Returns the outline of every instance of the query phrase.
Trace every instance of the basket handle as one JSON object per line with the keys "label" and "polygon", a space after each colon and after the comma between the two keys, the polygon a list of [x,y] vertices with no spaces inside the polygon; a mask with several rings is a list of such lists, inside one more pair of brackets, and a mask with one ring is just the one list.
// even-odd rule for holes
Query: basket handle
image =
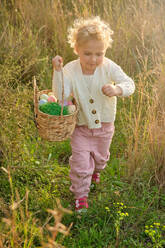
{"label": "basket handle", "polygon": [[34,75],[33,81],[34,91],[34,111],[36,115],[38,108],[38,101],[37,97],[38,93],[38,88],[36,83],[36,79]]}
{"label": "basket handle", "polygon": [[61,65],[61,71],[62,85],[62,97],[61,110],[61,117],[63,115],[64,101],[64,77],[63,68]]}
{"label": "basket handle", "polygon": [[[63,68],[61,65],[61,71],[60,69],[61,74],[61,78],[62,88],[62,98],[61,107],[61,111],[60,115],[62,116],[63,115],[64,101],[64,77]],[[53,71],[53,76],[55,72],[55,68]]]}

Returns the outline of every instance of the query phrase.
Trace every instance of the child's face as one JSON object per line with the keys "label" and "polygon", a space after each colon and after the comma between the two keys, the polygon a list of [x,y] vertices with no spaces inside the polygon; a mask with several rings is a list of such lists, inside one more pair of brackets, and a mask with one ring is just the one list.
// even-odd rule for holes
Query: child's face
{"label": "child's face", "polygon": [[103,60],[106,50],[103,42],[98,40],[90,40],[80,46],[76,47],[76,51],[79,56],[82,69],[83,74],[93,74],[97,66],[100,66],[98,65],[102,64]]}

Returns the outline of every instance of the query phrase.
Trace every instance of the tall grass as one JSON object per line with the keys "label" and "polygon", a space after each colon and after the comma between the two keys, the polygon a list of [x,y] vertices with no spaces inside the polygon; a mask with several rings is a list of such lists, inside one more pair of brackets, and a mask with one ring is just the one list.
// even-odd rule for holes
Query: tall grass
{"label": "tall grass", "polygon": [[[34,212],[39,209],[41,210],[39,214],[42,222],[45,216],[42,212],[42,208],[50,208],[55,202],[55,196],[62,196],[66,200],[70,198],[68,190],[68,168],[61,166],[59,159],[67,159],[70,154],[69,141],[56,144],[43,141],[38,136],[34,121],[33,110],[33,89],[32,78],[36,75],[38,87],[42,89],[51,88],[52,69],[51,64],[52,57],[56,54],[63,56],[65,63],[76,58],[67,42],[67,29],[77,17],[87,17],[93,15],[98,15],[110,24],[114,32],[113,38],[114,40],[112,49],[108,50],[106,55],[117,63],[135,80],[136,90],[133,96],[123,99],[118,99],[118,108],[116,122],[116,131],[111,149],[112,157],[118,156],[119,160],[108,170],[114,174],[116,169],[120,162],[124,164],[126,170],[123,176],[129,180],[138,181],[140,176],[145,178],[147,187],[144,196],[151,185],[157,185],[160,190],[156,193],[152,189],[148,199],[152,198],[149,202],[150,205],[138,211],[141,215],[137,222],[138,215],[133,216],[127,226],[121,227],[123,234],[135,220],[136,228],[153,202],[153,198],[157,197],[155,205],[159,204],[158,195],[165,185],[165,88],[164,80],[165,76],[165,48],[164,44],[165,36],[165,3],[161,0],[79,0],[75,1],[71,0],[0,0],[0,108],[1,127],[0,132],[0,164],[13,174],[13,184],[11,188],[0,169],[1,186],[0,193],[4,199],[1,203],[0,213],[5,215],[4,223],[0,227],[4,228],[0,238],[0,247],[4,244],[9,248],[9,242],[19,242],[10,244],[10,248],[25,243],[26,247],[33,247],[32,242],[37,243],[39,228],[32,214],[27,210],[26,200]],[[116,190],[111,182],[110,187],[112,197],[120,198],[120,190]],[[24,199],[15,211],[8,210],[7,204],[13,205],[14,201],[19,202]],[[82,236],[86,234],[88,239],[89,234],[82,231],[85,225],[79,230],[75,228],[75,238],[82,232]],[[100,200],[109,204],[108,193],[104,192],[105,198]],[[26,185],[32,189],[29,195],[29,201],[25,186]],[[92,212],[88,227],[94,221]],[[55,245],[51,239],[50,244],[46,246],[51,247]],[[16,185],[19,189],[19,193],[14,189]],[[147,244],[139,241],[142,247]],[[160,205],[163,206],[163,196]],[[106,214],[101,209],[102,216]],[[100,204],[97,200],[96,207]]]}
{"label": "tall grass", "polygon": [[144,167],[159,185],[163,186],[165,180],[164,166],[165,162],[164,137],[165,120],[164,113],[165,106],[164,95],[165,91],[164,78],[164,61],[165,55],[164,41],[165,33],[164,29],[165,23],[165,16],[164,18],[165,6],[164,1],[158,0],[139,0],[93,1],[86,0],[70,1],[51,0],[47,1],[39,0],[35,1],[23,0],[11,0],[9,1],[1,0],[0,19],[0,80],[1,84],[0,89],[0,104],[1,108],[0,115],[3,121],[1,124],[1,149],[7,164],[12,161],[13,165],[17,160],[17,164],[22,163],[22,158],[30,136],[30,145],[34,142],[38,143],[36,136],[36,130],[33,121],[33,109],[32,102],[33,98],[32,77],[37,75],[38,86],[42,88],[51,87],[51,77],[52,73],[51,64],[52,57],[57,53],[63,56],[65,63],[75,58],[72,50],[67,43],[66,39],[67,35],[67,29],[74,19],[81,16],[84,17],[94,15],[99,15],[106,21],[107,21],[115,32],[113,37],[114,41],[112,49],[107,51],[107,56],[119,64],[135,80],[136,86],[136,93],[128,99],[119,100],[119,105],[116,125],[120,127],[120,131],[117,129],[116,133],[120,132],[124,136],[123,152],[127,161],[128,170],[130,175],[142,172]]}
{"label": "tall grass", "polygon": [[[28,207],[29,203],[28,204],[29,198],[29,192],[27,189],[25,196],[20,200],[20,195],[17,189],[14,189],[11,175],[9,167],[8,170],[2,167],[2,170],[7,173],[11,191],[11,206],[8,207],[0,197],[0,211],[5,214],[5,218],[2,218],[2,222],[0,226],[0,247],[3,248],[9,247],[12,248],[18,248],[22,247],[26,248],[35,247],[51,248],[56,247],[60,248],[65,247],[56,242],[56,240],[58,233],[62,233],[61,241],[68,235],[70,230],[72,226],[72,222],[69,227],[67,227],[61,223],[63,218],[64,214],[72,214],[71,211],[62,207],[59,199],[56,199],[57,204],[55,209],[46,209],[51,215],[43,226],[39,222],[39,220],[35,218],[36,212],[35,214],[29,211]],[[53,218],[54,220],[53,225],[48,225],[49,221]],[[45,231],[45,229],[49,231],[49,233]]]}

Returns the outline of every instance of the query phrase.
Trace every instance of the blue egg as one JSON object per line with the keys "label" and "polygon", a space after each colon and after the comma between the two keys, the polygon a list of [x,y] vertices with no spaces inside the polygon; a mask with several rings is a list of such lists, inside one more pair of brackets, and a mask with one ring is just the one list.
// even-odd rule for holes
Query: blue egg
{"label": "blue egg", "polygon": [[48,95],[46,94],[42,94],[40,97],[40,99],[44,99],[47,100],[48,99]]}
{"label": "blue egg", "polygon": [[43,99],[39,100],[39,106],[43,105],[43,104],[47,103],[47,100]]}

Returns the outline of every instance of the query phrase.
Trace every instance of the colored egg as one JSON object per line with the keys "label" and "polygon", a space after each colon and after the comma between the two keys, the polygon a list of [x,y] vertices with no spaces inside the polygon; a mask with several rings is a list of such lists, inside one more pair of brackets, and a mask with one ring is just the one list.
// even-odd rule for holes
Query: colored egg
{"label": "colored egg", "polygon": [[[64,104],[63,105],[65,106],[72,105],[74,104],[70,101],[64,100]],[[60,105],[62,105],[62,101],[60,101]]]}
{"label": "colored egg", "polygon": [[68,105],[68,110],[69,114],[73,114],[71,113],[75,112],[76,108],[75,105]]}
{"label": "colored egg", "polygon": [[57,98],[53,95],[49,96],[55,99],[55,102],[57,102]]}
{"label": "colored egg", "polygon": [[46,94],[42,94],[40,97],[40,99],[43,99],[48,100],[48,95]]}
{"label": "colored egg", "polygon": [[47,100],[43,99],[40,99],[39,102],[39,106],[41,106],[43,104],[47,103]]}
{"label": "colored egg", "polygon": [[68,105],[68,101],[66,100],[64,100],[64,106],[67,106]]}
{"label": "colored egg", "polygon": [[73,105],[72,101],[68,101],[67,105]]}
{"label": "colored egg", "polygon": [[57,100],[55,96],[52,95],[48,97],[48,102],[57,102]]}
{"label": "colored egg", "polygon": [[49,96],[53,95],[54,97],[54,93],[53,92],[49,92],[48,95]]}

